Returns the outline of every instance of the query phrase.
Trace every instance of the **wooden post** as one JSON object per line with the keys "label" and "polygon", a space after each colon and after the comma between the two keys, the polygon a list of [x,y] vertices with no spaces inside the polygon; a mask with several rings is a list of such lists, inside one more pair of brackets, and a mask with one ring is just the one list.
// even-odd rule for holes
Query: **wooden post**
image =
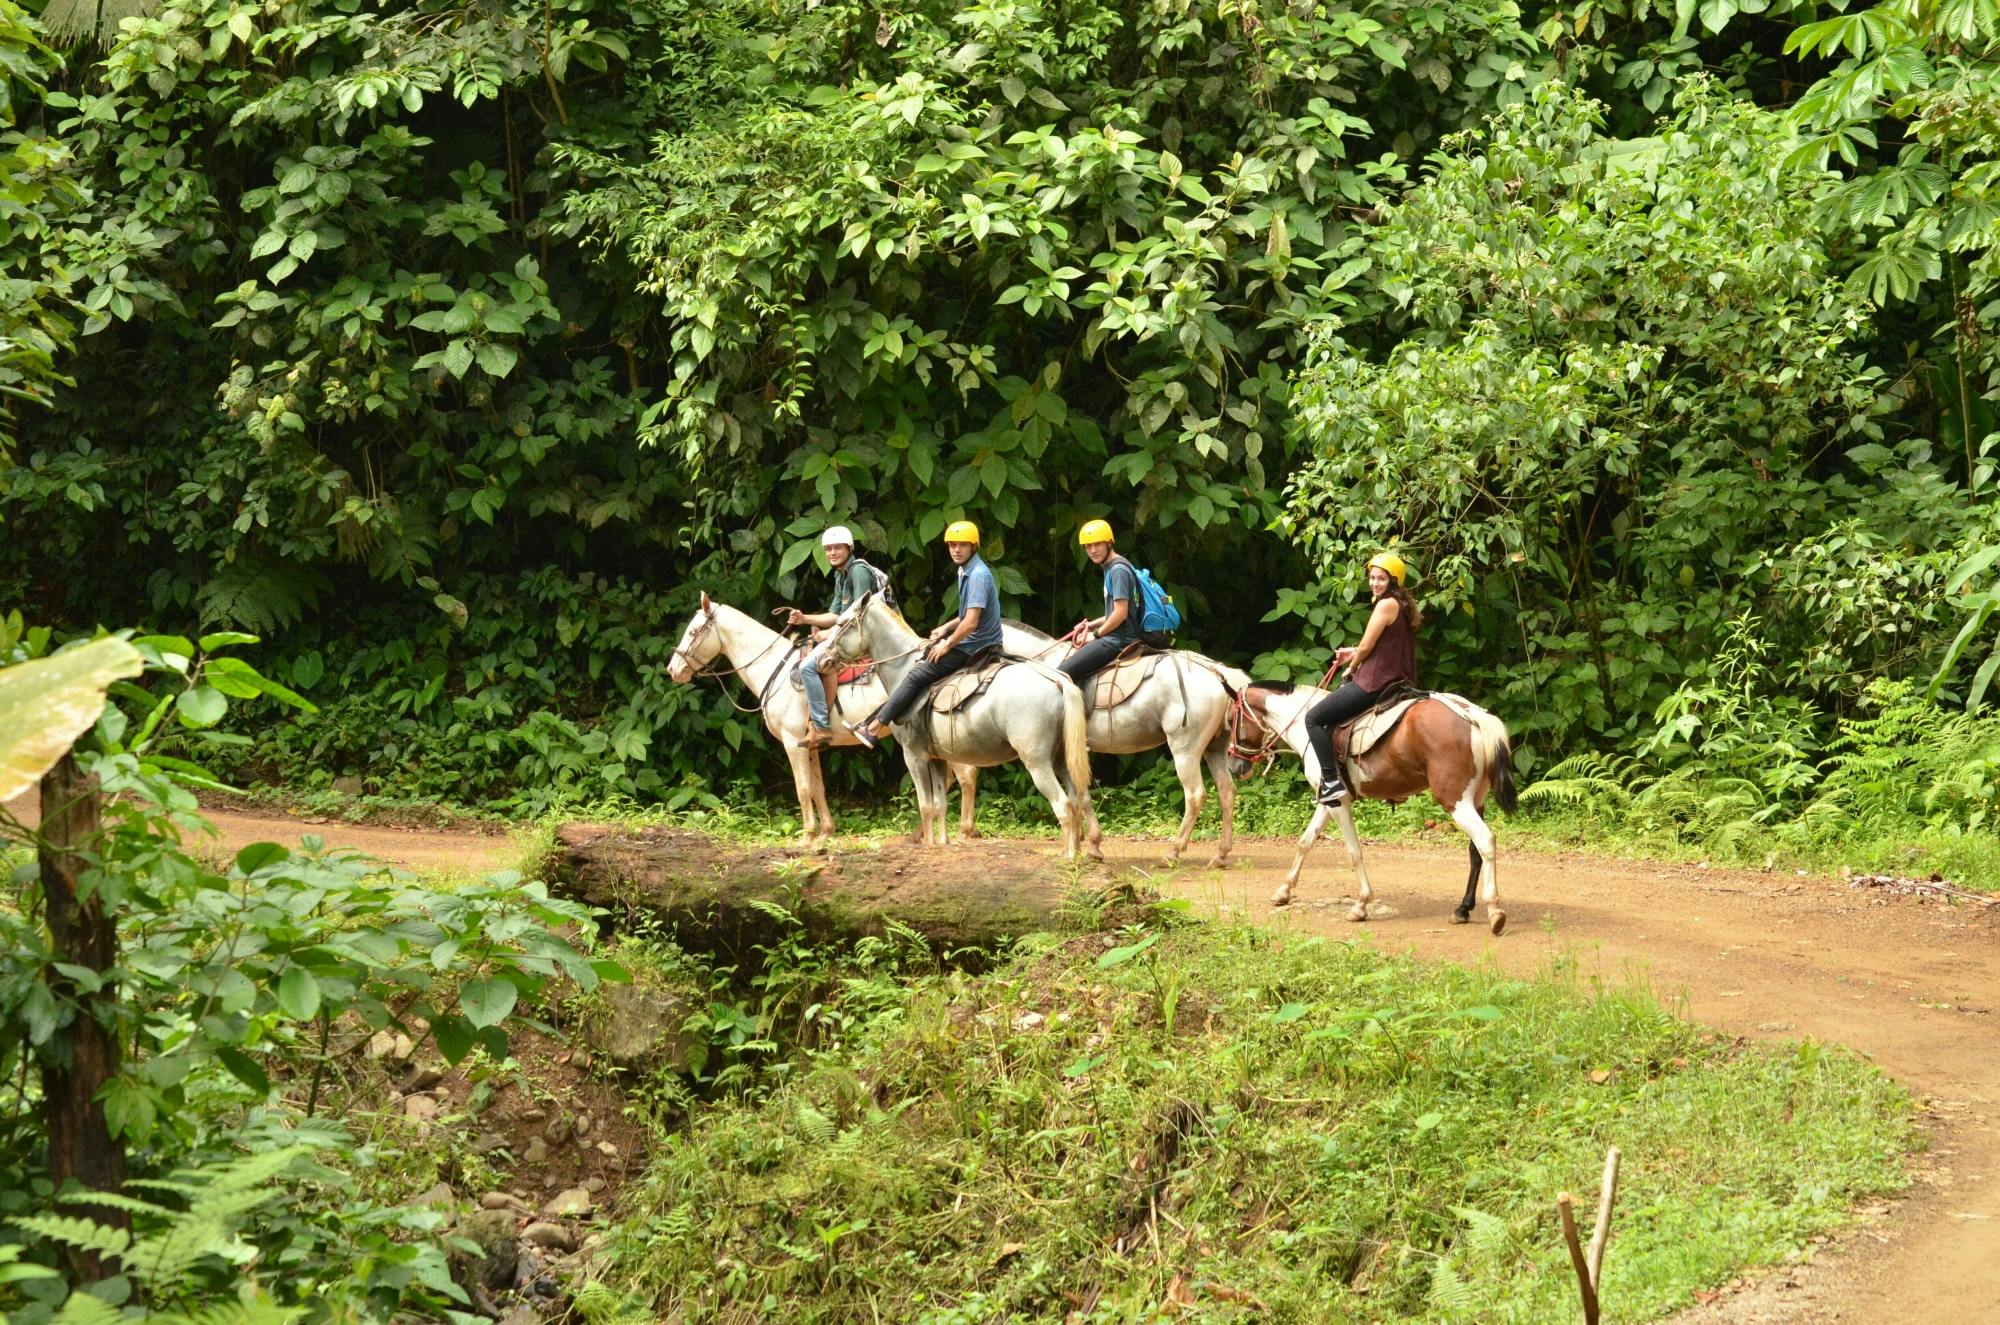
{"label": "wooden post", "polygon": [[1568,1192],[1560,1193],[1557,1200],[1558,1212],[1566,1244],[1578,1283],[1586,1325],[1599,1325],[1601,1268],[1609,1233],[1611,1214],[1615,1198],[1621,1156],[1617,1146],[1608,1148],[1601,1185],[1599,1206],[1590,1245],[1587,1254],[1580,1241],[1572,1212],[1573,1198]]}
{"label": "wooden post", "polygon": [[[43,1115],[49,1142],[49,1176],[58,1190],[71,1179],[90,1189],[119,1192],[126,1177],[123,1146],[110,1136],[99,1092],[117,1073],[120,1053],[109,999],[81,992],[71,979],[52,969],[44,974],[54,992],[75,1002],[80,1011],[43,1067]],[[78,898],[86,861],[78,852],[96,847],[101,833],[101,794],[95,777],[83,774],[72,753],[64,755],[41,780],[39,873],[55,959],[63,963],[105,973],[116,965],[118,952],[115,924],[99,896]],[[78,1272],[95,1280],[117,1271],[92,1253],[79,1253]],[[100,1223],[129,1228],[129,1215],[114,1209],[92,1206],[90,1217]]]}

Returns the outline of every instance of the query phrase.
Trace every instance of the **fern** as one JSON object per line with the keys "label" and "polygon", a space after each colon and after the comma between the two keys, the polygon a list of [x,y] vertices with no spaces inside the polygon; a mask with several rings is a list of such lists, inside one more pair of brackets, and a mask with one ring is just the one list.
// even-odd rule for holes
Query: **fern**
{"label": "fern", "polygon": [[1441,1257],[1433,1263],[1429,1298],[1431,1305],[1449,1318],[1460,1319],[1467,1317],[1478,1308],[1480,1297],[1474,1287],[1456,1269],[1448,1258]]}
{"label": "fern", "polygon": [[230,624],[261,635],[298,623],[329,589],[329,581],[317,571],[299,564],[248,559],[226,566],[203,585],[197,594],[204,624]]}
{"label": "fern", "polygon": [[17,1217],[11,1222],[22,1230],[73,1249],[122,1260],[132,1243],[131,1234],[125,1230],[80,1217],[57,1215],[30,1215]]}
{"label": "fern", "polygon": [[123,1319],[123,1312],[85,1291],[72,1292],[60,1311],[53,1319],[53,1325],[118,1325]]}

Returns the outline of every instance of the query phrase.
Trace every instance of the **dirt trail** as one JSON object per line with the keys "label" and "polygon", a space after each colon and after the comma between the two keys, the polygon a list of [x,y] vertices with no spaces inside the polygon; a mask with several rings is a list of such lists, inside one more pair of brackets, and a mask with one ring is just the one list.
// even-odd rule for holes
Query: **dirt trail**
{"label": "dirt trail", "polygon": [[[1834,880],[1516,852],[1503,855],[1500,884],[1511,922],[1504,938],[1446,921],[1464,883],[1462,841],[1442,838],[1437,846],[1375,847],[1368,854],[1378,899],[1377,918],[1360,927],[1344,921],[1352,875],[1337,844],[1323,844],[1310,863],[1293,907],[1274,912],[1267,899],[1290,861],[1290,842],[1239,838],[1236,863],[1226,871],[1161,869],[1157,843],[1106,843],[1114,864],[1143,868],[1166,893],[1294,932],[1365,938],[1386,950],[1460,961],[1492,960],[1508,972],[1529,973],[1568,953],[1587,974],[1641,981],[1703,1023],[1766,1040],[1810,1036],[1861,1050],[1907,1085],[1922,1103],[1929,1144],[1911,1190],[1809,1263],[1764,1272],[1743,1289],[1682,1313],[1676,1325],[1818,1325],[1985,1325],[2000,1321],[2000,906],[1952,905],[1868,893]],[[224,812],[211,814],[230,850],[252,840],[292,841],[307,830],[413,868],[478,873],[511,863],[509,839],[474,832],[369,828]],[[942,855],[940,871],[978,875],[983,847],[977,843]]]}

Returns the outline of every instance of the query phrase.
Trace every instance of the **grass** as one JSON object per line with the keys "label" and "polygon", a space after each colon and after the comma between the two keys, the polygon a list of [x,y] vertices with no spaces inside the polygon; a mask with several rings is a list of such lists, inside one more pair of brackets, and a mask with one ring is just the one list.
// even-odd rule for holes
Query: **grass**
{"label": "grass", "polygon": [[1569,1322],[1575,1294],[1550,1207],[1558,1189],[1593,1192],[1608,1142],[1625,1151],[1623,1194],[1603,1286],[1619,1320],[1653,1318],[1749,1265],[1783,1259],[1860,1197],[1896,1188],[1912,1133],[1908,1098],[1854,1055],[1808,1042],[1780,1052],[1745,1046],[1676,1019],[1641,990],[1581,987],[1567,966],[1523,982],[1490,971],[1427,966],[1345,942],[1286,940],[1250,927],[1158,927],[1037,942],[993,974],[926,979],[849,1049],[820,1056],[762,1099],[716,1105],[664,1146],[609,1246],[608,1277],[581,1294],[584,1313],[599,1320],[1154,1320],[1171,1295],[1191,1296],[1207,1320]]}

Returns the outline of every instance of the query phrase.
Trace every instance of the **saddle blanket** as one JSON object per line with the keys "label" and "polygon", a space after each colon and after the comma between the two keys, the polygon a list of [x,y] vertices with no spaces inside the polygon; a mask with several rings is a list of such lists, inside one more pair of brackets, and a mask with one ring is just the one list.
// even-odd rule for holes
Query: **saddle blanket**
{"label": "saddle blanket", "polygon": [[1346,752],[1347,758],[1352,759],[1364,755],[1392,731],[1413,705],[1427,699],[1437,700],[1469,722],[1475,722],[1479,710],[1463,697],[1442,692],[1413,694],[1366,712],[1349,725],[1350,736]]}
{"label": "saddle blanket", "polygon": [[975,699],[989,687],[999,670],[1011,661],[996,652],[990,659],[970,666],[939,681],[930,691],[929,708],[934,713],[951,714]]}
{"label": "saddle blanket", "polygon": [[1157,652],[1121,658],[1097,673],[1091,679],[1092,690],[1088,697],[1088,706],[1094,713],[1114,709],[1127,700],[1151,677],[1165,654]]}

